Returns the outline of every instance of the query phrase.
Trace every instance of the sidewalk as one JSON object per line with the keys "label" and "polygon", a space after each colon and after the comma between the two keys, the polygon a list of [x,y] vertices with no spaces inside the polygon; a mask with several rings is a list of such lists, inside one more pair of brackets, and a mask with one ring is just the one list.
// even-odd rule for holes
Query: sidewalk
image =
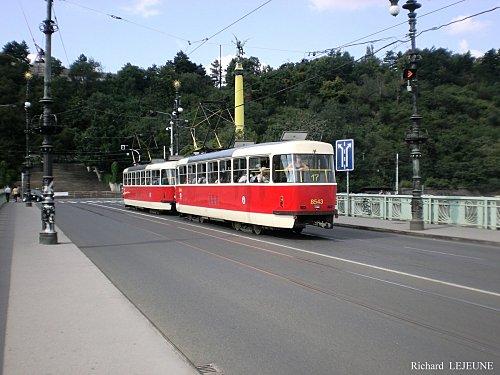
{"label": "sidewalk", "polygon": [[409,231],[409,222],[405,221],[394,221],[368,218],[340,216],[334,222],[334,226],[346,227],[369,230],[396,233],[422,237],[434,238],[448,240],[457,240],[494,245],[500,245],[500,231],[486,229],[434,224],[424,224],[424,231]]}
{"label": "sidewalk", "polygon": [[[3,374],[190,374],[199,374],[192,364],[177,350],[63,233],[57,228],[59,245],[38,245],[38,234],[41,226],[40,211],[34,204],[30,209],[21,203],[9,203],[0,208],[0,221],[2,225],[0,233],[0,260],[9,260],[11,254],[10,280],[0,276],[0,338],[5,333],[4,348],[0,347],[3,351]],[[0,271],[5,275],[9,273],[9,264],[1,264]],[[0,375],[2,363],[0,354]]]}

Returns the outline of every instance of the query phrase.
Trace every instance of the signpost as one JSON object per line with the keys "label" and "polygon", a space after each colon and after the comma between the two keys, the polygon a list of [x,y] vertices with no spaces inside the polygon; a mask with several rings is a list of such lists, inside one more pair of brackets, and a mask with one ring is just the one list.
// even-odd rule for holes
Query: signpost
{"label": "signpost", "polygon": [[350,215],[349,184],[349,171],[354,170],[354,139],[345,139],[343,140],[336,140],[336,149],[335,153],[336,159],[336,171],[343,171],[347,172],[347,184],[346,192],[347,190],[346,199],[347,199],[346,206],[346,213],[348,217]]}

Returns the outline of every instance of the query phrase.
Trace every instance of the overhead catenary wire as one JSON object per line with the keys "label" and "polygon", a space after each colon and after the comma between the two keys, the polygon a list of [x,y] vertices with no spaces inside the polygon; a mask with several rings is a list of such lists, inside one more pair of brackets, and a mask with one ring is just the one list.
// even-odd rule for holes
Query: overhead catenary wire
{"label": "overhead catenary wire", "polygon": [[192,43],[188,39],[166,32],[162,30],[154,28],[150,26],[133,21],[118,15],[113,14],[109,13],[77,3],[72,1],[66,0],[58,0],[60,1],[97,13],[104,15],[111,18],[115,20],[122,21],[152,31],[165,35],[171,38],[183,41],[188,43]]}
{"label": "overhead catenary wire", "polygon": [[[242,104],[243,105],[253,102],[257,102],[281,93],[286,91],[291,90],[305,83],[321,77],[320,75],[315,75],[295,84],[279,90],[275,92],[265,96],[250,100],[249,100]],[[497,10],[499,7],[495,7],[466,17],[444,24],[426,29],[417,34],[416,37],[421,34],[426,32],[439,30],[444,27],[449,26],[456,23],[465,21],[466,20],[483,14]],[[382,47],[351,62],[347,62],[336,67],[332,70],[337,70],[349,64],[360,61],[362,59],[373,56],[377,53],[386,48],[397,43],[403,44],[407,43],[411,40],[409,39],[402,40],[398,39]],[[447,7],[456,4],[466,0],[463,0],[456,3],[448,5]],[[435,12],[439,10],[435,10],[433,11],[426,14],[429,14]],[[392,48],[391,51],[393,51],[397,48]]]}
{"label": "overhead catenary wire", "polygon": [[211,39],[229,28],[240,21],[257,11],[272,1],[273,0],[267,0],[259,6],[248,12],[241,17],[236,20],[210,36],[206,38],[202,39],[200,44],[189,52],[188,55],[190,55]]}
{"label": "overhead catenary wire", "polygon": [[52,7],[53,12],[55,21],[58,26],[58,32],[61,42],[66,59],[68,65],[68,69],[69,68],[71,64],[70,63],[65,45],[63,39],[62,35],[61,26],[57,18],[56,12],[55,11],[55,7]]}
{"label": "overhead catenary wire", "polygon": [[36,51],[37,51],[37,56],[41,56],[40,57],[44,55],[44,50],[37,44],[31,29],[29,25],[29,23],[21,0],[19,0],[18,3],[22,12],[24,19],[33,43]]}
{"label": "overhead catenary wire", "polygon": [[[352,43],[355,43],[370,37],[392,29],[402,25],[407,24],[407,20],[396,24],[382,29],[366,35],[341,45],[334,47],[321,50],[313,51],[309,51],[310,54],[317,54],[315,55],[328,53],[331,51],[339,50],[344,48],[348,46],[355,45]],[[420,15],[417,15],[416,19],[419,19],[440,11],[467,1],[468,0],[459,0],[444,6]]]}

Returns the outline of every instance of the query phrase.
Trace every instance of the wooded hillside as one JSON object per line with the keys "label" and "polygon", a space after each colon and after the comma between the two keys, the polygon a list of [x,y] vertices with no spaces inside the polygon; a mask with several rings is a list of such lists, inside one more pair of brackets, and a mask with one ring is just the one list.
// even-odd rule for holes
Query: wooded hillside
{"label": "wooded hillside", "polygon": [[[278,140],[283,130],[304,130],[309,132],[310,138],[332,143],[341,138],[354,138],[356,143],[356,169],[351,175],[352,191],[366,187],[394,186],[396,152],[400,159],[400,180],[404,188],[411,185],[411,165],[408,148],[404,141],[406,128],[410,125],[411,96],[401,78],[402,70],[407,64],[407,55],[388,52],[383,60],[371,56],[356,60],[347,53],[338,53],[315,59],[286,64],[276,69],[261,66],[257,57],[244,58],[246,138],[260,142]],[[154,65],[146,69],[127,64],[115,74],[102,73],[99,62],[82,55],[66,70],[58,59],[54,59],[53,108],[62,130],[55,138],[55,158],[61,160],[80,161],[110,173],[113,160],[126,167],[132,159],[119,149],[121,144],[132,145],[134,135],[139,134],[145,143],[155,138],[160,146],[169,145],[169,132],[165,131],[169,118],[160,114],[151,118],[149,110],[171,112],[175,93],[172,83],[175,79],[181,80],[183,118],[189,120],[188,126],[196,126],[197,138],[203,140],[210,129],[207,123],[198,124],[203,118],[197,110],[201,101],[219,101],[232,112],[234,104],[233,81],[234,60],[229,64],[225,87],[219,88],[216,68],[209,76],[202,66],[192,62],[182,51],[162,66]],[[491,50],[478,60],[469,54],[455,54],[443,49],[422,50],[418,75],[420,88],[419,111],[423,117],[422,126],[430,138],[423,147],[422,170],[423,184],[427,187],[451,189],[466,188],[487,194],[498,193],[500,189],[500,85],[500,50]],[[25,97],[27,84],[24,74],[29,68],[27,61],[28,50],[25,43],[11,42],[4,46],[0,61],[0,184],[18,180],[24,158]],[[35,76],[30,82],[31,117],[36,128],[41,110],[43,77]],[[217,135],[228,145],[235,129],[228,122],[220,121]],[[180,147],[186,154],[193,149],[189,129],[182,129]],[[32,152],[39,153],[40,136],[34,134]],[[209,136],[206,146],[215,147],[213,137]],[[155,156],[160,157],[164,152],[158,148]],[[17,104],[13,108],[4,104]]]}

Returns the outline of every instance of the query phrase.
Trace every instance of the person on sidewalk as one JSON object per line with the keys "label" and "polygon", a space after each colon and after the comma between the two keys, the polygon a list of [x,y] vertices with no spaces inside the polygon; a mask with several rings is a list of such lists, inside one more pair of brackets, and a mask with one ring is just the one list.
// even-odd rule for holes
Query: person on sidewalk
{"label": "person on sidewalk", "polygon": [[11,189],[8,185],[4,188],[5,198],[6,196],[6,201],[8,202],[10,201]]}
{"label": "person on sidewalk", "polygon": [[17,187],[18,186],[14,186],[13,190],[12,188],[12,193],[14,201],[17,202],[18,200],[19,195],[19,191]]}

